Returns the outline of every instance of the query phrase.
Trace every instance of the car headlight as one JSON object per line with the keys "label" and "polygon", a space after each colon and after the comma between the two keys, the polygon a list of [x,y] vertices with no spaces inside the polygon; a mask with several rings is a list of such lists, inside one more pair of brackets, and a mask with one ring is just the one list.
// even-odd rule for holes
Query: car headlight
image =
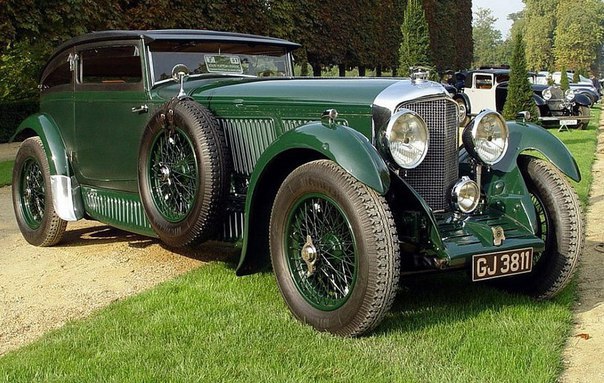
{"label": "car headlight", "polygon": [[551,88],[546,88],[546,89],[542,91],[542,95],[545,100],[550,100],[552,96]]}
{"label": "car headlight", "polygon": [[427,153],[429,142],[429,132],[425,121],[416,113],[407,109],[401,109],[391,117],[387,127],[386,134],[387,145],[391,155],[395,162],[404,169],[412,169],[418,166],[423,160]]}
{"label": "car headlight", "polygon": [[575,92],[571,89],[567,89],[565,92],[565,98],[567,101],[571,101],[573,100],[575,96]]}
{"label": "car headlight", "polygon": [[453,209],[461,211],[463,213],[471,213],[476,209],[480,201],[480,188],[477,183],[466,176],[464,176],[454,184],[451,190],[450,197],[450,201]]}
{"label": "car headlight", "polygon": [[489,165],[493,165],[499,162],[506,153],[508,145],[509,130],[503,118],[499,113],[489,110],[484,110],[465,128],[462,134],[462,140],[467,151],[473,156],[485,164]]}

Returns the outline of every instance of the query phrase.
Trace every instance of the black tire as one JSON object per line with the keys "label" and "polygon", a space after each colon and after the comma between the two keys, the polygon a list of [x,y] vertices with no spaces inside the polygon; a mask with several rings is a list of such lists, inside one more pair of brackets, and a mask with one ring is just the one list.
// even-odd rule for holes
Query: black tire
{"label": "black tire", "polygon": [[[581,117],[589,117],[590,115],[590,111],[589,107],[585,106],[579,106],[578,109],[578,116]],[[586,129],[589,123],[589,120],[581,120],[583,121],[579,121],[577,125],[577,129],[581,130]]]}
{"label": "black tire", "polygon": [[[284,181],[277,194],[272,208],[270,224],[270,249],[272,264],[279,288],[287,304],[295,317],[321,331],[326,331],[343,336],[358,336],[376,327],[390,308],[395,297],[400,275],[400,258],[396,227],[389,207],[384,198],[354,178],[333,162],[328,160],[318,160],[303,165],[294,170]],[[301,257],[304,248],[308,257],[316,259],[311,267]]]}
{"label": "black tire", "polygon": [[13,170],[12,191],[13,206],[17,222],[23,237],[32,245],[44,247],[55,245],[61,240],[66,228],[67,222],[59,217],[53,207],[49,165],[41,138],[32,136],[24,141],[17,153]]}
{"label": "black tire", "polygon": [[171,246],[177,247],[189,245],[212,238],[218,230],[218,223],[223,201],[228,191],[231,164],[228,154],[224,134],[215,118],[206,108],[191,100],[172,100],[152,117],[143,135],[140,148],[138,173],[139,189],[143,205],[152,227],[162,241]]}
{"label": "black tire", "polygon": [[529,156],[519,156],[519,165],[535,207],[538,222],[536,235],[542,237],[545,243],[545,250],[540,254],[534,254],[533,270],[531,273],[501,280],[502,286],[512,291],[519,292],[541,299],[552,298],[564,288],[570,281],[575,272],[584,244],[584,225],[579,202],[575,191],[560,172],[549,162]]}

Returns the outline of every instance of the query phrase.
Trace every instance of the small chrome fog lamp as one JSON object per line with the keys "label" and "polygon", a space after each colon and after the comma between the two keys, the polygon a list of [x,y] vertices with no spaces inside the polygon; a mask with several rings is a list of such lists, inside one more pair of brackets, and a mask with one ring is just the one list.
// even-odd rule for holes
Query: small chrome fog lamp
{"label": "small chrome fog lamp", "polygon": [[542,91],[542,96],[546,101],[551,99],[552,98],[552,94],[551,87],[549,87]]}
{"label": "small chrome fog lamp", "polygon": [[503,118],[499,113],[489,110],[484,110],[476,116],[476,117],[464,130],[462,134],[462,139],[464,146],[470,155],[487,165],[493,165],[499,162],[504,156],[507,150],[508,144],[509,131],[506,123]]}
{"label": "small chrome fog lamp", "polygon": [[567,89],[565,92],[565,98],[567,101],[571,101],[573,100],[575,96],[575,92],[571,89]]}
{"label": "small chrome fog lamp", "polygon": [[466,176],[464,176],[455,183],[451,190],[450,201],[453,209],[457,210],[463,213],[472,213],[477,207],[480,200],[480,189],[478,184]]}
{"label": "small chrome fog lamp", "polygon": [[386,140],[388,148],[393,159],[398,165],[405,169],[412,169],[418,166],[424,159],[427,153],[429,142],[429,132],[426,124],[422,118],[416,113],[407,109],[401,109],[391,117],[386,130]]}

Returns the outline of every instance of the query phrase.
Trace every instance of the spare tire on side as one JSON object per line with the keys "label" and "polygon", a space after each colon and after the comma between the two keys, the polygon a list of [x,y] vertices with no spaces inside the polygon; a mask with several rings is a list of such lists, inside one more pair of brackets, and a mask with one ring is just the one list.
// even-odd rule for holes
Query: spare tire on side
{"label": "spare tire on side", "polygon": [[167,103],[151,118],[142,137],[139,154],[138,178],[139,190],[144,208],[152,227],[162,241],[171,246],[179,247],[201,242],[211,238],[219,227],[219,214],[229,187],[231,170],[231,162],[223,132],[214,116],[208,109],[189,99],[183,100],[174,99]]}

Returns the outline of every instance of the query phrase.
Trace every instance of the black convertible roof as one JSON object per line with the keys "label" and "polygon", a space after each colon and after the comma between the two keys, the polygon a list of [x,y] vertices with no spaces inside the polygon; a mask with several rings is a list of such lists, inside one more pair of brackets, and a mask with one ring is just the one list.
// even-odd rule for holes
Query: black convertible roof
{"label": "black convertible roof", "polygon": [[298,49],[301,45],[289,41],[277,38],[248,34],[206,30],[178,29],[170,29],[166,30],[112,30],[93,32],[71,39],[59,46],[52,55],[51,59],[60,52],[73,46],[91,42],[132,39],[144,39],[146,43],[159,40],[198,40],[227,42],[241,42],[253,44],[266,44],[280,46],[290,50]]}

